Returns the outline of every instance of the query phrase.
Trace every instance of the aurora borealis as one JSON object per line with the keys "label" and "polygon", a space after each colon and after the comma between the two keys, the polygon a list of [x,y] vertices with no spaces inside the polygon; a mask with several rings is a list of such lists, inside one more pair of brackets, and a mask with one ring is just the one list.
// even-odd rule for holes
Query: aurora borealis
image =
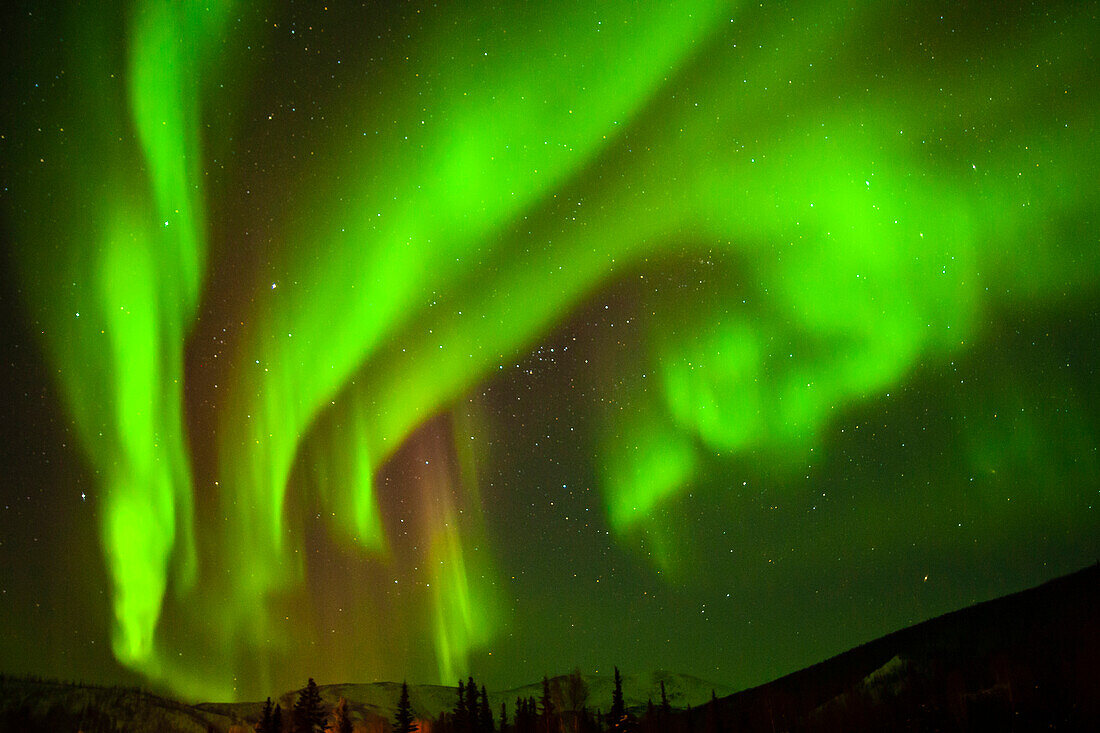
{"label": "aurora borealis", "polygon": [[4,479],[0,512],[0,671],[145,682],[193,699],[261,698],[305,681],[446,681],[471,673],[498,687],[574,668],[674,669],[737,686],[759,683],[908,624],[1074,570],[1100,557],[1097,379],[1100,289],[1097,3],[711,3],[356,4],[139,2],[42,10],[30,3],[5,11],[20,40],[9,52],[0,141],[4,258]]}

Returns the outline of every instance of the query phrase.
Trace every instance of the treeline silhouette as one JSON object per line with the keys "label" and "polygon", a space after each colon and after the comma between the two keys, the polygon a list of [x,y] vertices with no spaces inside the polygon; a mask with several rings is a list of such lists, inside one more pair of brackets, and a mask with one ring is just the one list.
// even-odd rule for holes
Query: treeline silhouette
{"label": "treeline silhouette", "polygon": [[589,694],[587,684],[580,672],[576,671],[563,679],[543,677],[540,697],[517,697],[514,702],[510,719],[507,703],[501,703],[499,714],[494,720],[484,685],[479,689],[472,676],[465,682],[459,681],[458,694],[454,709],[443,712],[432,724],[431,733],[556,733],[594,733],[605,730],[600,712],[590,710],[588,706]]}
{"label": "treeline silhouette", "polygon": [[[592,700],[587,682],[579,670],[563,677],[543,678],[540,696],[516,697],[511,708],[505,701],[494,711],[486,687],[471,676],[459,681],[453,707],[430,719],[418,719],[413,712],[406,682],[402,684],[394,718],[388,725],[392,733],[565,733],[688,733],[692,728],[692,711],[674,711],[670,706],[664,683],[660,682],[660,699],[656,704],[651,699],[640,717],[626,708],[622,690],[622,675],[616,666],[612,695],[609,700]],[[377,721],[357,726],[352,722],[346,699],[342,698],[330,712],[325,710],[318,687],[311,677],[299,694],[288,717],[269,697],[254,728],[257,733],[352,733],[365,727],[373,733],[382,733]],[[716,721],[714,692],[702,720]]]}

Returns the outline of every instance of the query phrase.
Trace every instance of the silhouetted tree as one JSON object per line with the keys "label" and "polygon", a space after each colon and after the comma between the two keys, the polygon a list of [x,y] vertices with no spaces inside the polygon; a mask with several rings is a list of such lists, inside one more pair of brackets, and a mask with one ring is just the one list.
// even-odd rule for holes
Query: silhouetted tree
{"label": "silhouetted tree", "polygon": [[526,700],[518,696],[515,701],[513,726],[516,733],[530,733],[530,729],[527,714]]}
{"label": "silhouetted tree", "polygon": [[269,696],[265,702],[262,710],[261,717],[255,728],[257,733],[276,733],[272,725],[273,707],[272,701]]}
{"label": "silhouetted tree", "polygon": [[403,682],[394,721],[392,729],[393,733],[412,733],[418,729],[412,712],[409,698],[407,682]]}
{"label": "silhouetted tree", "polygon": [[492,714],[488,699],[486,687],[482,684],[480,692],[480,699],[478,708],[477,725],[477,733],[494,733],[494,723]]}
{"label": "silhouetted tree", "polygon": [[452,722],[455,733],[467,733],[469,728],[469,713],[466,701],[466,689],[464,681],[460,679],[458,686],[457,699]]}
{"label": "silhouetted tree", "polygon": [[282,733],[283,731],[282,709],[280,704],[276,703],[272,715],[272,725],[271,729],[272,733]]}
{"label": "silhouetted tree", "polygon": [[500,733],[507,733],[508,723],[507,713],[506,709],[506,705],[503,701],[501,704],[500,719],[499,729]]}
{"label": "silhouetted tree", "polygon": [[551,718],[553,711],[553,707],[551,698],[550,683],[548,677],[544,675],[542,683],[542,693],[539,705],[540,705],[541,724],[539,729],[544,733],[551,733]]}
{"label": "silhouetted tree", "polygon": [[536,722],[538,718],[536,704],[533,697],[525,698],[517,698],[516,703],[515,729],[517,733],[535,733],[536,727]]}
{"label": "silhouetted tree", "polygon": [[720,730],[719,721],[718,701],[717,701],[715,692],[712,688],[712,695],[707,707],[704,724],[706,733],[716,733]]}
{"label": "silhouetted tree", "polygon": [[470,733],[476,733],[478,727],[479,715],[479,690],[472,676],[467,679],[466,692],[466,704],[469,722],[468,725]]}
{"label": "silhouetted tree", "polygon": [[609,715],[610,719],[609,723],[612,730],[622,730],[625,722],[625,706],[622,689],[622,677],[619,670],[616,666],[614,669],[614,685],[611,708]]}
{"label": "silhouetted tree", "polygon": [[660,704],[661,720],[661,725],[667,727],[671,711],[670,706],[666,692],[664,679],[660,683],[661,700]]}
{"label": "silhouetted tree", "polygon": [[307,685],[300,693],[293,709],[293,716],[295,733],[318,733],[324,729],[325,715],[322,707],[320,692],[313,678],[309,678]]}

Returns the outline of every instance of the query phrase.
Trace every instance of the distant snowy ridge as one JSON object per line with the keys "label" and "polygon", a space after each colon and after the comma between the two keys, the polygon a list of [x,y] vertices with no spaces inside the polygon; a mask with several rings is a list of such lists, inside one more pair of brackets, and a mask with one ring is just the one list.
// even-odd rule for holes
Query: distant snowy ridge
{"label": "distant snowy ridge", "polygon": [[[727,686],[709,682],[693,676],[662,671],[623,675],[624,700],[628,709],[638,713],[643,712],[651,699],[654,705],[660,704],[660,682],[664,682],[670,707],[681,709],[702,705],[711,698],[712,690],[720,697],[730,694],[735,690]],[[364,718],[377,717],[392,720],[400,692],[401,683],[389,682],[319,685],[325,707],[334,707],[341,697],[348,700],[350,710]],[[410,701],[414,714],[421,719],[435,719],[444,711],[453,710],[457,699],[457,679],[455,686],[409,684]],[[591,711],[609,709],[614,685],[613,673],[582,674],[589,690],[587,708]],[[497,715],[503,702],[512,716],[516,697],[540,699],[543,685],[540,680],[531,684],[506,690],[487,690],[491,708]],[[262,702],[244,703],[210,703],[199,705],[201,709],[235,718],[256,719],[261,714]],[[295,690],[283,693],[277,699],[285,711],[292,707],[299,692]],[[556,679],[564,686],[568,675],[556,675]]]}

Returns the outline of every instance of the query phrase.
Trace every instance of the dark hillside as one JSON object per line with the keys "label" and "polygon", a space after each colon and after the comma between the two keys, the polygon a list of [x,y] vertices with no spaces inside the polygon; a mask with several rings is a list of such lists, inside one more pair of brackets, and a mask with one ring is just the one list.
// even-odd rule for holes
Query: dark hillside
{"label": "dark hillside", "polygon": [[237,720],[231,717],[204,710],[139,689],[88,685],[35,679],[0,676],[0,732],[55,733],[62,731],[80,731],[84,733],[146,732],[181,733],[207,733],[211,731],[228,731]]}
{"label": "dark hillside", "polygon": [[715,708],[678,716],[675,727],[686,730],[778,731],[879,730],[945,731],[1054,729],[1059,730],[1100,730],[1100,625],[1097,618],[1100,598],[1100,564],[1037,587],[948,614],[886,636],[762,686],[719,699]]}

